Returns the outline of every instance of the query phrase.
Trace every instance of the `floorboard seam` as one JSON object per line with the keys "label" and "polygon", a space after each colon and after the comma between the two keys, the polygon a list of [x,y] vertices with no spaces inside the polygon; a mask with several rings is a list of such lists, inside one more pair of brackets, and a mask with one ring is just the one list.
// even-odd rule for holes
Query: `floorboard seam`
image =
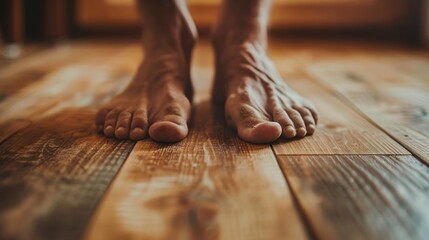
{"label": "floorboard seam", "polygon": [[345,101],[346,106],[347,105],[354,111],[365,119],[383,132],[393,140],[403,147],[405,149],[412,155],[421,162],[425,165],[429,167],[429,163],[413,152],[413,149],[411,149],[400,141],[382,126],[380,125],[374,120],[369,116],[359,109],[353,102],[348,99],[342,94],[335,90],[333,90],[334,92],[333,96],[341,100]]}
{"label": "floorboard seam", "polygon": [[89,215],[86,226],[83,228],[81,233],[79,234],[82,239],[86,239],[90,228],[92,227],[92,222],[97,211],[109,192],[113,185],[116,179],[118,178],[119,174],[123,168],[127,161],[130,155],[131,155],[135,148],[138,143],[139,142],[135,142],[133,146],[129,152],[128,152],[126,157],[119,168],[118,168],[116,172],[106,187],[101,197],[100,197]]}
{"label": "floorboard seam", "polygon": [[[429,163],[417,155],[418,154],[413,153],[412,149],[411,149],[403,144],[396,138],[369,116],[358,108],[355,104],[340,92],[332,87],[331,85],[325,82],[310,74],[306,74],[308,77],[310,81],[319,85],[323,86],[327,88],[329,92],[331,92],[333,96],[346,104],[351,110],[355,112],[366,120],[371,124],[377,128],[384,133],[394,141],[404,148],[406,150],[413,156],[425,165],[429,167]],[[363,154],[355,154],[358,155],[365,155]],[[380,155],[378,154],[370,154],[373,155]],[[338,155],[340,154],[335,154]]]}
{"label": "floorboard seam", "polygon": [[291,195],[292,200],[296,210],[306,231],[306,233],[309,239],[318,239],[316,234],[312,227],[311,223],[310,223],[309,219],[305,213],[303,208],[296,196],[295,192],[294,192],[290,183],[284,171],[283,170],[272,145],[270,143],[270,147],[273,153],[276,160],[276,162],[285,180],[289,191]]}

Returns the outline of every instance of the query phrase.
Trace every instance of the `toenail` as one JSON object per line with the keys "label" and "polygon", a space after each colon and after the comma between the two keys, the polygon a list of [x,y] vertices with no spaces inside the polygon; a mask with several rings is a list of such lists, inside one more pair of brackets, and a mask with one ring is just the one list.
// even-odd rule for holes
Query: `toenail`
{"label": "toenail", "polygon": [[120,126],[116,129],[119,130],[125,130],[126,128],[122,126]]}
{"label": "toenail", "polygon": [[114,128],[110,125],[108,125],[108,127],[107,125],[105,129],[108,130],[112,130]]}
{"label": "toenail", "polygon": [[131,131],[136,132],[143,132],[143,129],[138,127],[135,128]]}
{"label": "toenail", "polygon": [[290,135],[294,135],[292,136],[296,135],[296,131],[294,127],[290,126],[288,126],[285,128],[285,132],[290,133]]}
{"label": "toenail", "polygon": [[133,129],[130,133],[130,138],[134,140],[139,140],[144,138],[145,137],[145,133],[143,129],[139,127],[137,127]]}
{"label": "toenail", "polygon": [[301,127],[297,129],[297,132],[299,136],[304,136],[307,132],[305,128],[303,127]]}
{"label": "toenail", "polygon": [[315,131],[316,127],[314,124],[309,124],[307,128],[308,130],[309,128],[309,132],[313,133]]}

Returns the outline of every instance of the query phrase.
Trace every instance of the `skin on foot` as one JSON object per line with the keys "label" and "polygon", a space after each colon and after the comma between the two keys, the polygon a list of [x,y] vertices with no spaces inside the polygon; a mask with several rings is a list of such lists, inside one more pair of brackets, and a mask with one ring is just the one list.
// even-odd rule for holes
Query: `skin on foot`
{"label": "skin on foot", "polygon": [[143,37],[145,52],[145,58],[138,70],[133,80],[124,92],[117,96],[101,108],[96,117],[96,125],[98,132],[108,137],[122,139],[141,140],[148,136],[159,142],[178,142],[188,135],[188,123],[191,113],[192,88],[189,71],[191,54],[196,38],[196,29],[183,2],[170,0],[160,1],[139,0],[138,4],[142,19],[142,24],[144,28]]}
{"label": "skin on foot", "polygon": [[[148,134],[153,140],[161,142],[176,142],[181,140],[187,136],[188,132],[187,123],[190,117],[191,106],[190,97],[186,93],[190,91],[186,89],[186,82],[181,79],[174,66],[174,65],[167,62],[155,63],[163,66],[153,67],[153,63],[144,62],[139,69],[133,81],[124,92],[117,96],[101,108],[96,117],[96,121],[97,131],[105,136],[120,139],[140,140],[146,138]],[[151,61],[155,58],[146,57]]]}
{"label": "skin on foot", "polygon": [[232,128],[236,129],[240,138],[251,143],[270,143],[281,137],[289,139],[311,135],[315,132],[318,116],[317,111],[311,103],[299,95],[287,86],[266,54],[263,47],[251,42],[247,42],[240,44],[221,44],[225,47],[216,48],[217,60],[217,67],[213,95],[214,101],[225,103],[225,116],[227,124]]}

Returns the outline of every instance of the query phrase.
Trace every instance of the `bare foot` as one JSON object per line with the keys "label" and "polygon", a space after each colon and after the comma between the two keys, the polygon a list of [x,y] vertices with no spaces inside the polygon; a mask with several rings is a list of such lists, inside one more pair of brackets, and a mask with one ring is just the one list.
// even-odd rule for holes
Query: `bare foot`
{"label": "bare foot", "polygon": [[[187,123],[190,119],[191,109],[192,88],[189,73],[190,57],[196,36],[190,29],[186,22],[179,16],[173,16],[177,11],[173,5],[168,5],[168,9],[164,10],[164,5],[157,6],[157,2],[149,2],[143,4],[152,4],[150,9],[157,9],[154,13],[145,13],[147,24],[153,23],[153,26],[148,26],[144,37],[145,45],[145,57],[134,78],[127,89],[102,107],[96,117],[97,131],[108,137],[137,140],[143,139],[148,135],[157,142],[174,142],[179,141],[186,137],[188,133]],[[166,15],[159,18],[160,12]],[[163,26],[167,29],[157,29]],[[158,21],[166,21],[164,23]]]}
{"label": "bare foot", "polygon": [[269,143],[276,140],[281,136],[285,138],[303,137],[314,133],[318,119],[318,115],[313,105],[287,86],[266,54],[263,44],[253,41],[246,41],[239,43],[222,39],[215,38],[214,42],[217,58],[215,84],[213,90],[213,99],[217,102],[225,103],[225,115],[227,123],[231,128],[237,129],[239,137],[246,141],[253,143]]}

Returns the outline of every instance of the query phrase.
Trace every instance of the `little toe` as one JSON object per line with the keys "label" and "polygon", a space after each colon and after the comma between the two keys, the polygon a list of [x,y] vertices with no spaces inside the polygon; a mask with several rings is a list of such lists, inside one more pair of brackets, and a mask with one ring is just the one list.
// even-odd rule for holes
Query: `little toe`
{"label": "little toe", "polygon": [[308,102],[307,102],[304,108],[308,109],[310,112],[314,120],[315,124],[316,125],[317,125],[319,118],[319,114],[318,112],[312,103]]}
{"label": "little toe", "polygon": [[135,111],[132,117],[132,121],[131,121],[129,137],[133,140],[141,140],[145,138],[147,134],[148,121],[147,120],[147,112],[142,109],[138,109],[140,110]]}
{"label": "little toe", "polygon": [[117,120],[115,132],[115,137],[119,139],[124,139],[128,138],[129,134],[129,130],[131,122],[132,117],[132,113],[128,111],[122,111],[119,115]]}
{"label": "little toe", "polygon": [[307,132],[304,121],[302,118],[301,114],[296,110],[291,108],[287,108],[286,111],[289,117],[292,121],[296,130],[296,136],[300,137],[304,137],[307,133]]}
{"label": "little toe", "polygon": [[314,119],[312,114],[309,109],[302,107],[295,107],[295,108],[300,114],[303,120],[306,127],[307,133],[307,135],[312,135],[315,131],[315,119]]}
{"label": "little toe", "polygon": [[120,112],[116,110],[112,110],[107,113],[106,118],[104,124],[104,135],[108,137],[114,137],[116,124],[119,113]]}
{"label": "little toe", "polygon": [[316,126],[312,124],[310,124],[306,127],[307,129],[308,135],[313,135],[316,130]]}

